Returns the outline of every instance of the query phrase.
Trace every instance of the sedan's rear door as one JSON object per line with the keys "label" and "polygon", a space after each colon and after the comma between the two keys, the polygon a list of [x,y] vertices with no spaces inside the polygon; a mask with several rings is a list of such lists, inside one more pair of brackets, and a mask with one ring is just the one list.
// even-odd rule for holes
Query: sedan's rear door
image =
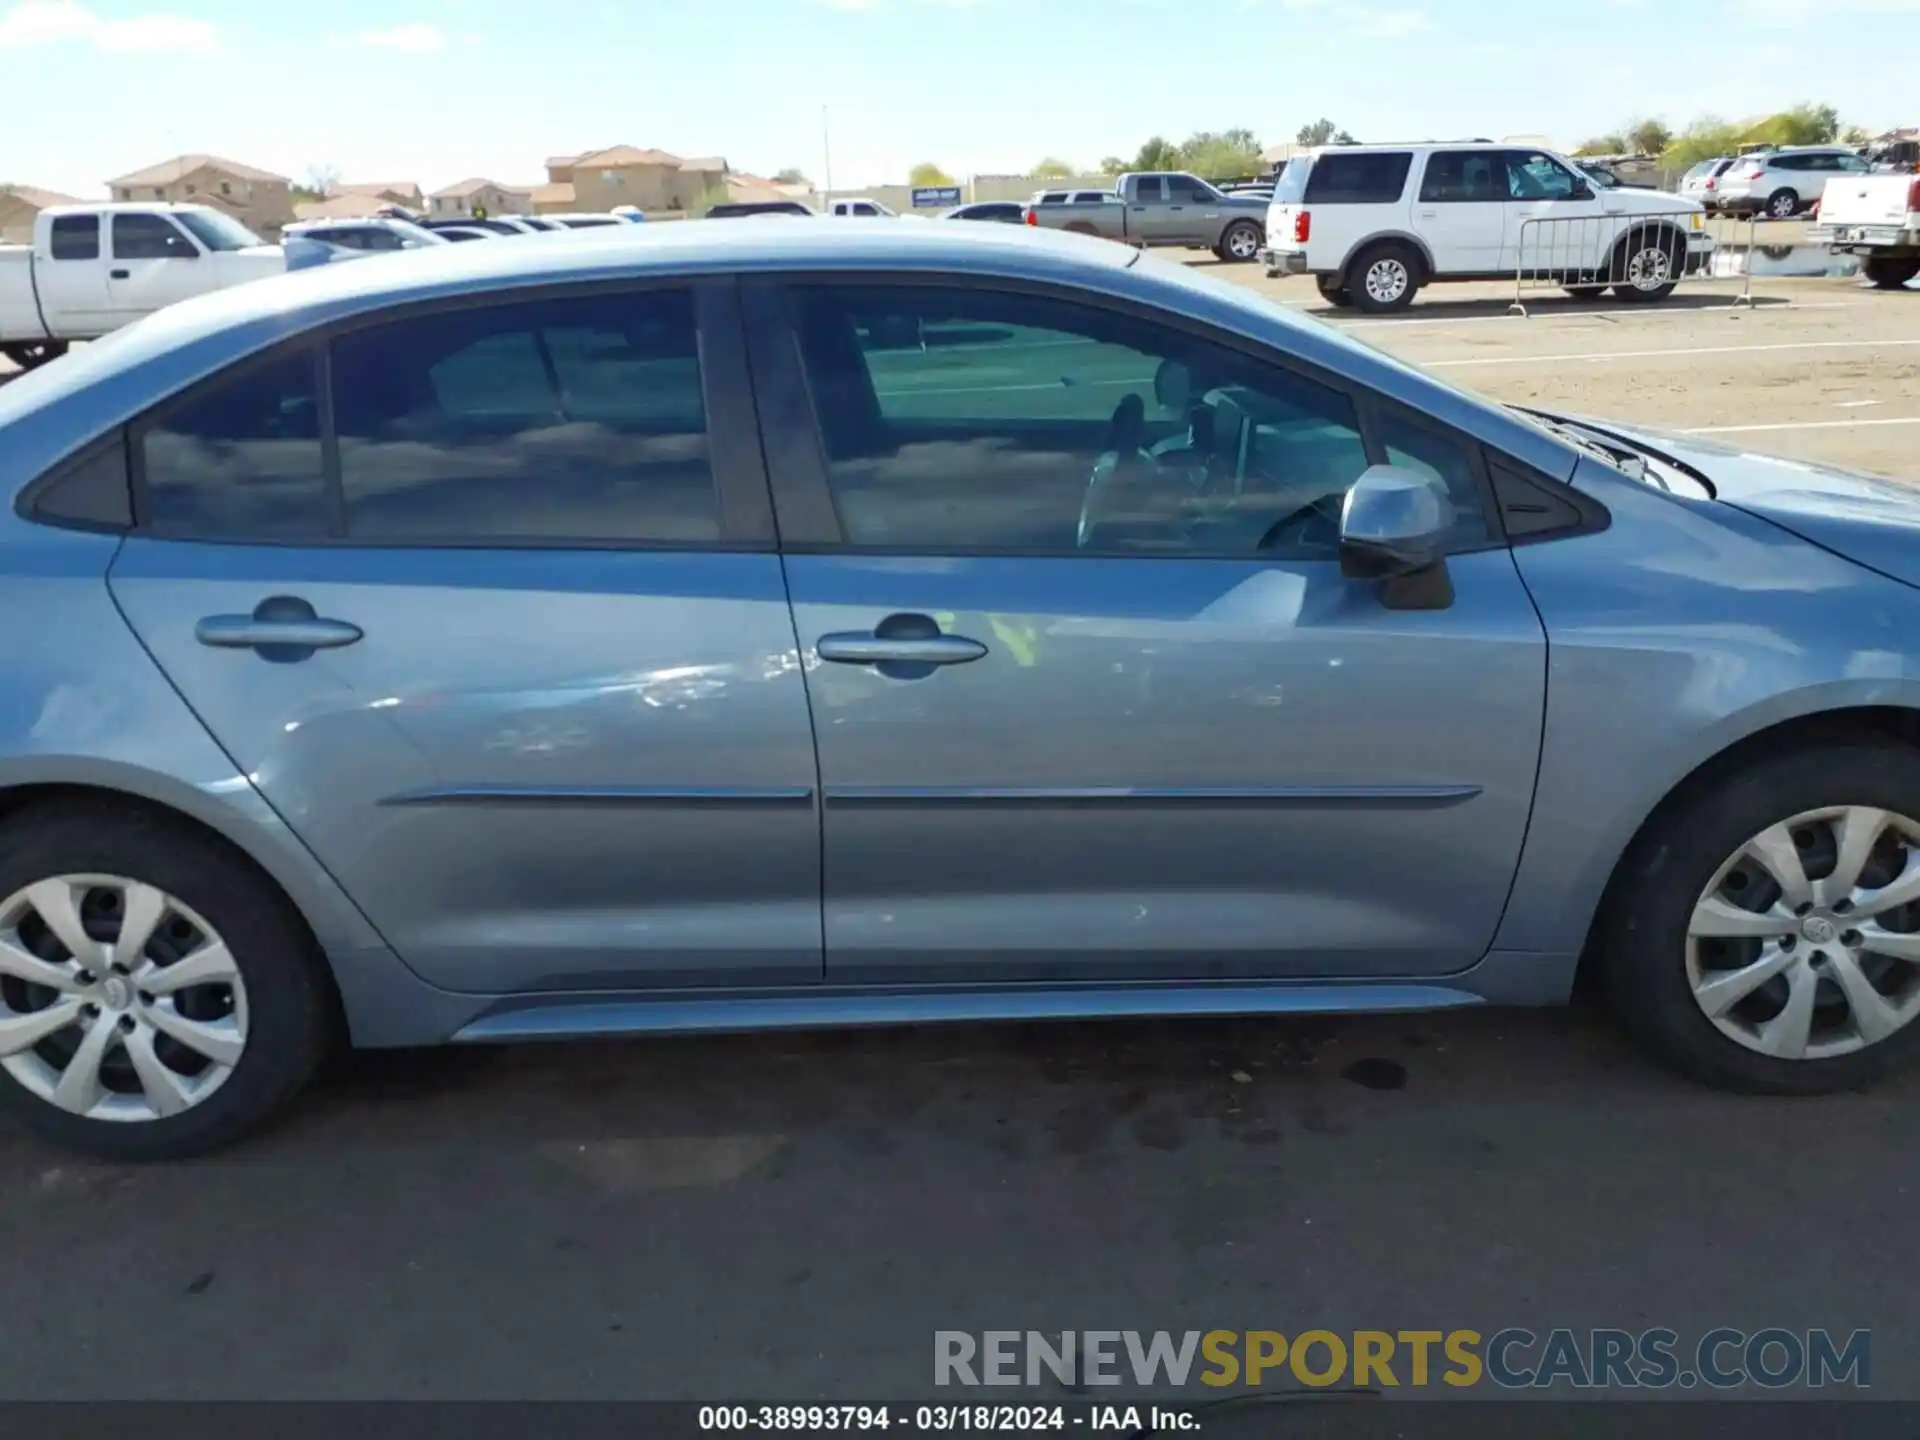
{"label": "sedan's rear door", "polygon": [[796,983],[820,977],[819,830],[809,718],[771,517],[730,281],[489,297],[391,315],[245,362],[135,424],[132,441],[142,525],[113,566],[111,588],[138,634],[221,744],[410,965],[440,987],[475,992]]}

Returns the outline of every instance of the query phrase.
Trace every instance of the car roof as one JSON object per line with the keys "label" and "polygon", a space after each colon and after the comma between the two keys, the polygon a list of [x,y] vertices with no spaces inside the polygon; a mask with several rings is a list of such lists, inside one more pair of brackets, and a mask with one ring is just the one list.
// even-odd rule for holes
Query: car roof
{"label": "car roof", "polygon": [[811,216],[723,220],[698,225],[616,226],[367,257],[351,266],[315,266],[184,300],[0,387],[0,489],[11,491],[102,431],[127,420],[178,389],[291,336],[409,303],[477,296],[499,297],[556,285],[751,273],[891,272],[1051,283],[1172,310],[1415,399],[1444,419],[1452,413],[1525,436],[1514,443],[1522,454],[1547,447],[1539,465],[1572,453],[1540,432],[1376,349],[1242,287],[1108,241],[1033,227],[929,225],[904,216],[882,221]]}

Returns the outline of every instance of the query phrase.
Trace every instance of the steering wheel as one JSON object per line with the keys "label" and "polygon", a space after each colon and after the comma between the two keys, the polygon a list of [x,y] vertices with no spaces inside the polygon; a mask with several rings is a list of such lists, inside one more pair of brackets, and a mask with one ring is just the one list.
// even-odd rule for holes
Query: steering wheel
{"label": "steering wheel", "polygon": [[1332,528],[1333,540],[1337,543],[1344,492],[1335,492],[1317,497],[1312,501],[1289,512],[1278,519],[1263,533],[1255,548],[1260,552],[1275,547],[1284,538],[1289,527],[1300,526],[1300,534],[1292,538],[1304,543],[1314,522],[1318,521]]}
{"label": "steering wheel", "polygon": [[1125,515],[1129,497],[1149,489],[1160,466],[1145,450],[1145,405],[1139,394],[1130,392],[1120,400],[1110,418],[1103,453],[1094,465],[1083,498],[1075,537],[1078,548],[1090,548],[1098,542],[1098,530],[1110,520],[1104,512],[1118,510]]}

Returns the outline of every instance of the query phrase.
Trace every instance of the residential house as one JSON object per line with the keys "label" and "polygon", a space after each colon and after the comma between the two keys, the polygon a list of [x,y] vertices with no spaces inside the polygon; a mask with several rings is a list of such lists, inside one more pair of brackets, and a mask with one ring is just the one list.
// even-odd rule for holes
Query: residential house
{"label": "residential house", "polygon": [[426,209],[429,216],[436,219],[471,217],[479,206],[490,216],[529,214],[533,209],[533,190],[529,187],[515,187],[481,177],[473,177],[431,192],[426,198]]}
{"label": "residential house", "polygon": [[0,243],[24,244],[32,239],[36,218],[42,210],[57,205],[84,203],[74,197],[28,185],[0,184]]}
{"label": "residential house", "polygon": [[280,228],[294,218],[290,178],[212,155],[188,154],[109,180],[111,198],[116,201],[157,201],[206,204],[225,211],[264,237],[274,239]]}
{"label": "residential house", "polygon": [[421,187],[414,181],[400,182],[341,182],[333,187],[333,196],[358,195],[370,198],[377,204],[396,204],[415,211],[425,210],[425,200]]}
{"label": "residential house", "polygon": [[621,145],[576,155],[551,157],[546,161],[549,184],[536,194],[536,209],[605,212],[621,205],[634,205],[647,212],[687,210],[707,192],[726,189],[727,164],[723,157],[682,158],[664,151]]}

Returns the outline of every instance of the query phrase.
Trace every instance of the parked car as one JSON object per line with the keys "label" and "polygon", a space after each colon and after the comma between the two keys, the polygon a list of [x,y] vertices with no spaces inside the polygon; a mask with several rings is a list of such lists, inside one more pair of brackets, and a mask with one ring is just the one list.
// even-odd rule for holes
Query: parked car
{"label": "parked car", "polygon": [[960,205],[944,212],[940,218],[952,220],[983,221],[1014,224],[1024,224],[1024,206],[1018,201],[983,201]]}
{"label": "parked car", "polygon": [[502,232],[475,226],[452,225],[442,224],[434,227],[432,232],[451,242],[456,243],[499,238]]}
{"label": "parked car", "polygon": [[1249,262],[1257,258],[1261,248],[1266,205],[1258,199],[1226,196],[1198,177],[1182,172],[1145,172],[1119,176],[1115,191],[1098,202],[1030,203],[1025,214],[1029,225],[1092,235],[1145,247],[1175,246],[1210,249],[1223,261]]}
{"label": "parked car", "polygon": [[1911,488],[1636,429],[1496,406],[1246,290],[1115,247],[994,226],[809,227],[736,224],[441,252],[187,302],[0,391],[0,587],[9,605],[0,758],[0,1098],[46,1136],[120,1159],[185,1155],[238,1137],[292,1098],[340,1024],[358,1045],[977,1019],[1366,1010],[1565,1000],[1584,962],[1652,1051],[1709,1084],[1786,1094],[1852,1089],[1914,1059],[1920,1040],[1920,674],[1903,662],[1920,630],[1919,502]]}
{"label": "parked car", "polygon": [[1865,173],[1869,164],[1850,148],[1841,146],[1816,146],[1755,152],[1738,159],[1717,177],[1717,202],[1720,208],[1739,215],[1763,214],[1772,219],[1788,219],[1804,210],[1820,196],[1828,181],[1838,175]]}
{"label": "parked car", "polygon": [[49,206],[37,215],[30,244],[0,246],[0,354],[26,370],[65,354],[72,342],[97,338],[185,298],[286,271],[285,254],[222,211],[202,205],[118,204]]}
{"label": "parked car", "polygon": [[1713,212],[1719,208],[1719,179],[1735,162],[1735,157],[1715,157],[1697,162],[1683,174],[1676,191],[1682,198],[1701,204],[1706,211]]}
{"label": "parked car", "polygon": [[437,231],[452,229],[476,230],[492,235],[505,236],[530,233],[537,227],[527,223],[528,217],[504,217],[428,219],[420,222],[424,228]]}
{"label": "parked car", "polygon": [[717,203],[706,212],[705,219],[723,219],[773,215],[813,216],[818,213],[802,202],[796,201],[738,201]]}
{"label": "parked car", "polygon": [[1598,189],[1654,190],[1659,187],[1644,182],[1624,179],[1612,166],[1602,162],[1586,160],[1576,158],[1573,162],[1576,169]]}
{"label": "parked car", "polygon": [[1111,203],[1115,197],[1114,192],[1094,189],[1077,189],[1065,190],[1058,189],[1037,191],[1027,203],[1031,206],[1069,204],[1081,204],[1102,205]]}
{"label": "parked car", "polygon": [[573,212],[569,213],[549,213],[545,218],[561,228],[572,229],[598,228],[622,225],[630,222],[617,215],[601,212]]}
{"label": "parked car", "polygon": [[621,220],[628,223],[646,223],[646,215],[640,207],[630,205],[615,206],[609,213]]}
{"label": "parked car", "polygon": [[1920,273],[1920,179],[1909,173],[1847,175],[1830,180],[1818,204],[1817,224],[1808,230],[1809,241],[1827,246],[1830,251],[1860,256],[1862,275],[1878,289],[1902,289]]}
{"label": "parked car", "polygon": [[827,213],[834,216],[871,218],[876,217],[894,217],[897,213],[881,202],[867,197],[848,197],[830,201]]}
{"label": "parked car", "polygon": [[442,234],[410,222],[393,219],[300,222],[284,228],[281,240],[289,272],[366,256],[370,254],[431,247],[453,243]]}
{"label": "parked car", "polygon": [[1292,157],[1279,178],[1267,223],[1269,242],[1264,255],[1268,275],[1311,274],[1327,300],[1378,314],[1406,308],[1426,284],[1514,277],[1522,269],[1581,294],[1611,293],[1626,301],[1664,300],[1683,276],[1705,267],[1714,247],[1700,205],[1663,192],[1596,191],[1564,157],[1531,147],[1473,143],[1337,147]]}

